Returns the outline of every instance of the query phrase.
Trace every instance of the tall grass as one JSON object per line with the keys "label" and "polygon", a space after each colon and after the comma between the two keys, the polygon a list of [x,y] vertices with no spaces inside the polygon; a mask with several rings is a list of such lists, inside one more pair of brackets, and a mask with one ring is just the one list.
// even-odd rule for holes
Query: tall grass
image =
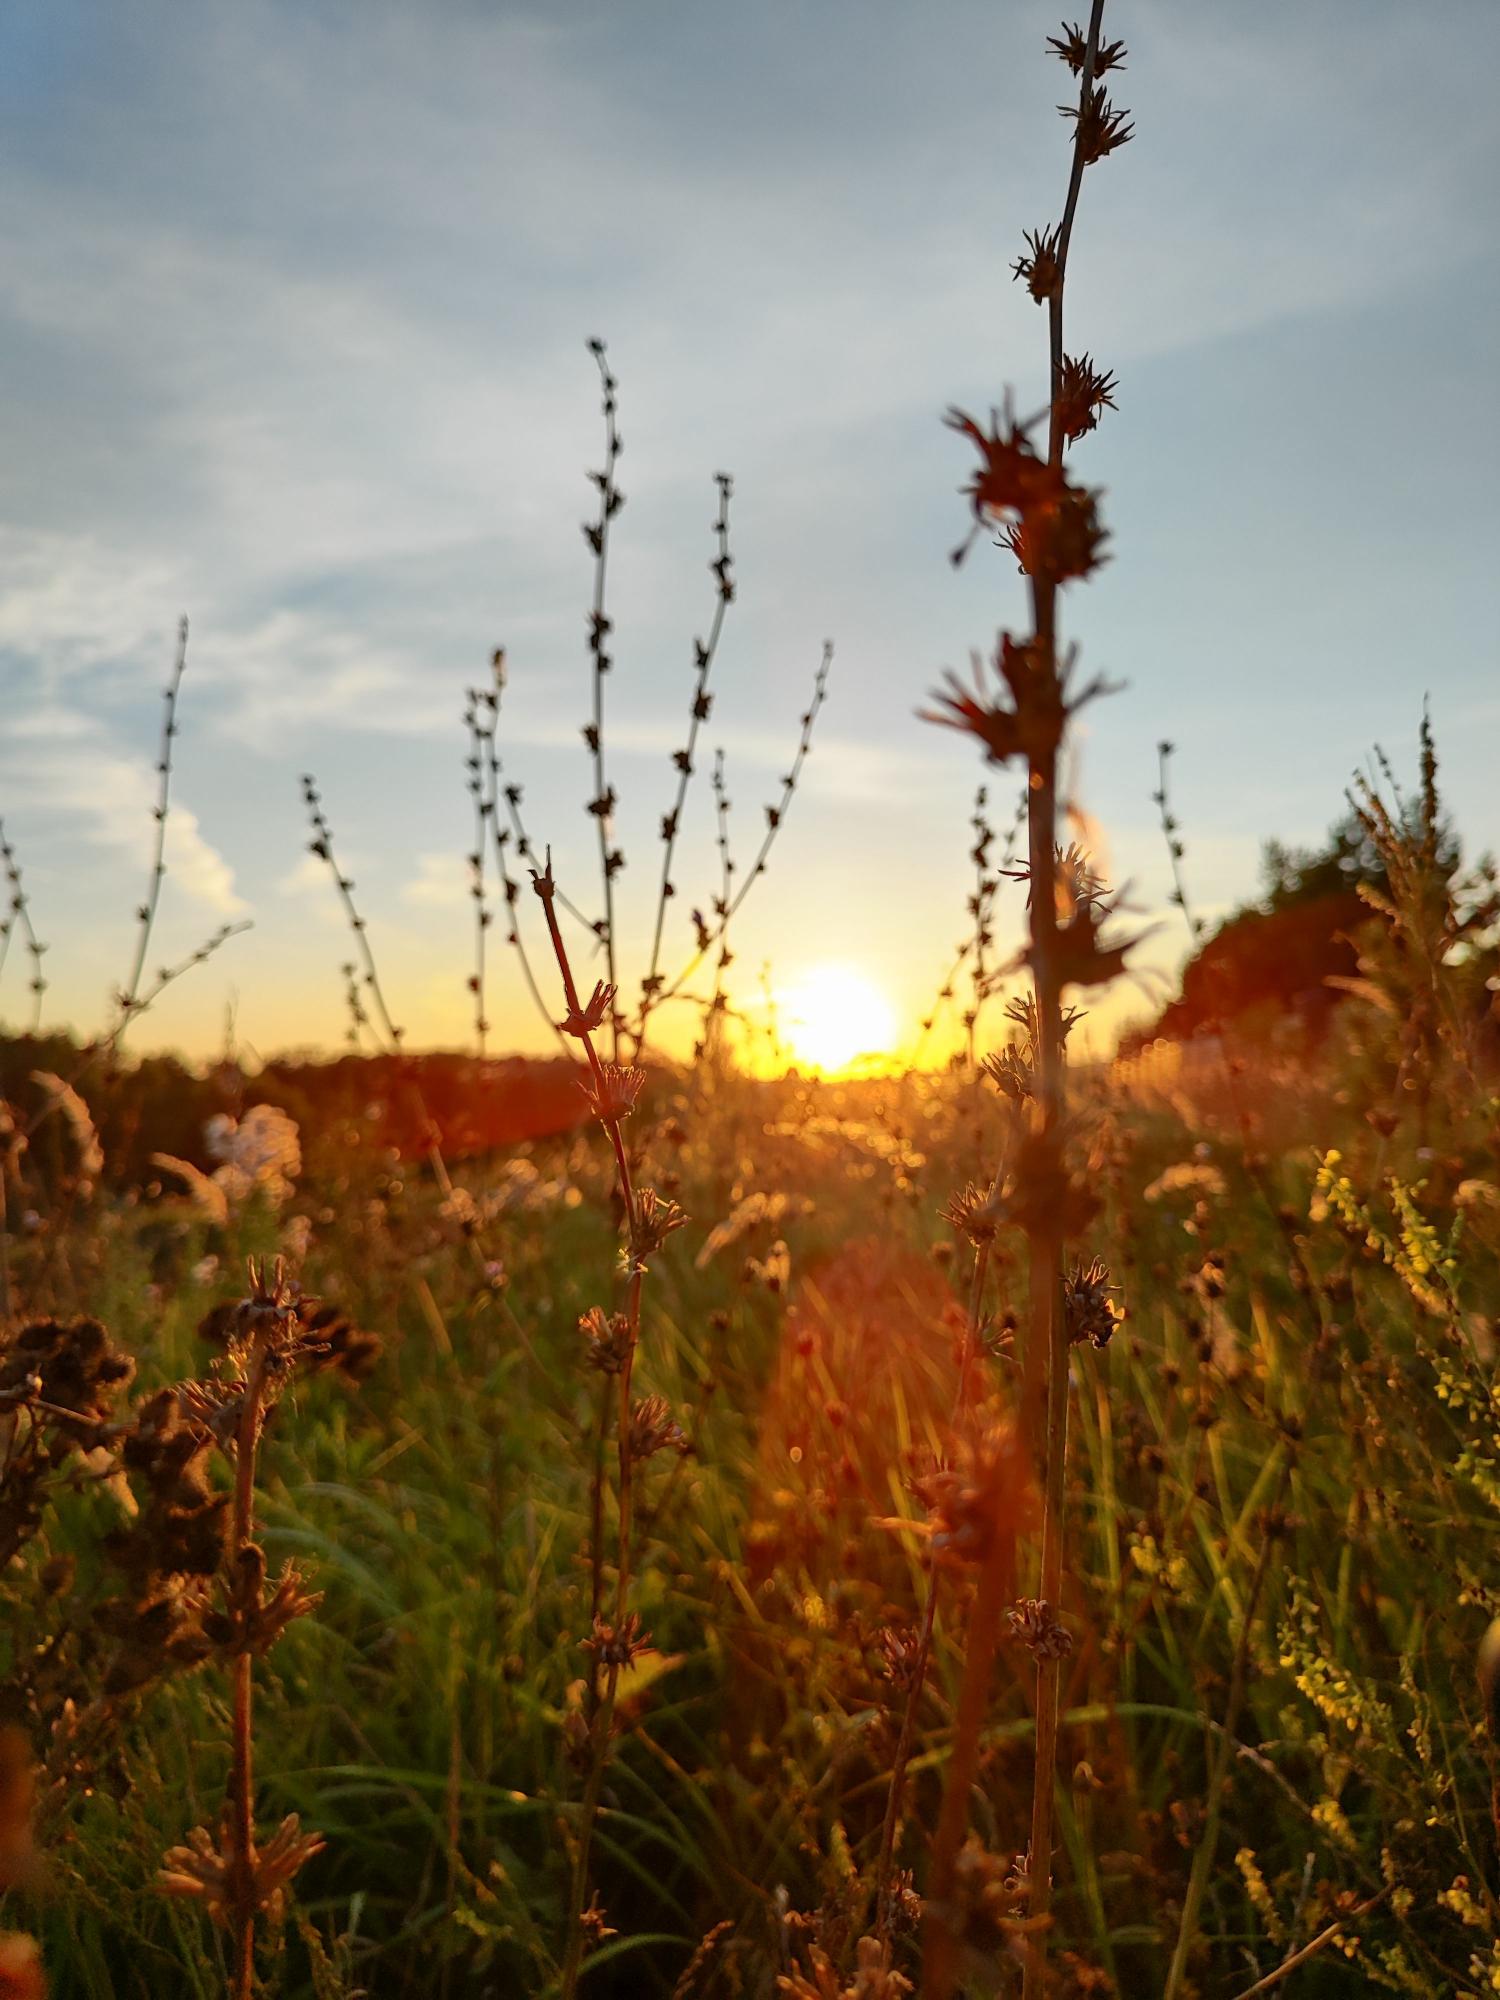
{"label": "tall grass", "polygon": [[[1259,1031],[1217,1001],[1203,1036],[1108,1064],[1067,1059],[1078,1006],[1125,963],[1116,905],[1069,826],[1059,773],[1072,718],[1105,684],[1081,679],[1060,606],[1104,556],[1099,500],[1068,458],[1115,402],[1114,376],[1064,347],[1064,308],[1086,177],[1131,137],[1104,81],[1125,60],[1095,5],[1048,43],[1076,86],[1060,222],[1029,232],[1014,272],[1047,315],[1048,409],[952,422],[978,454],[970,507],[1021,568],[1030,620],[936,710],[1022,779],[1021,812],[997,857],[987,789],[976,801],[968,932],[939,1001],[968,986],[956,1061],[880,1081],[754,1080],[727,1061],[732,925],[786,823],[828,684],[825,649],[786,776],[742,869],[717,754],[706,860],[717,886],[671,957],[689,794],[732,600],[728,477],[716,478],[711,621],[692,647],[686,739],[674,756],[633,1007],[604,688],[617,663],[606,586],[619,454],[618,384],[597,342],[607,438],[588,543],[589,768],[600,898],[559,883],[503,754],[505,655],[467,703],[474,1074],[491,1074],[495,917],[581,1088],[573,1128],[462,1159],[431,1109],[315,783],[303,799],[351,932],[350,1031],[408,1110],[406,1153],[349,1119],[296,1125],[242,1073],[193,1158],[153,1147],[146,1181],[105,1144],[123,1031],[182,966],[145,975],[163,867],[184,633],[167,694],[151,872],[113,1018],[70,1068],[24,1033],[0,1043],[0,1896],[0,1991],[108,1996],[777,1996],[808,2000],[1004,1995],[1459,1994],[1500,1992],[1496,1713],[1500,1166],[1499,902],[1492,869],[1462,866],[1425,717],[1410,798],[1381,757],[1351,797],[1370,865],[1356,960],[1325,1034]],[[1200,944],[1163,745],[1157,789],[1174,897]],[[676,999],[700,1010],[694,1061],[646,1060]],[[1,844],[12,904],[0,935],[41,957],[13,852]],[[1022,951],[1003,958],[996,912],[1012,878],[1026,886]]]}

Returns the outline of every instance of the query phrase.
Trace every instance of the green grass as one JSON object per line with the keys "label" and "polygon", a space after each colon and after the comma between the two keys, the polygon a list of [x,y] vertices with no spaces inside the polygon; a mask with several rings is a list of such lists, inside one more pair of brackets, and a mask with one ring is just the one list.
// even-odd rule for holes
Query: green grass
{"label": "green grass", "polygon": [[[1246,1641],[1249,1665],[1193,1970],[1201,1994],[1236,1993],[1357,1903],[1381,1898],[1296,1976],[1300,1994],[1488,1991],[1469,1961],[1491,1949],[1454,1884],[1494,1923],[1490,1748],[1474,1678],[1475,1651],[1495,1604],[1492,1363],[1464,1345],[1497,1304],[1492,1241],[1460,1239],[1459,1312],[1426,1312],[1376,1251],[1309,1217],[1315,1161],[1300,1135],[1273,1152],[1256,1186],[1232,1121],[1106,1094],[1095,1119],[1100,1251],[1129,1313],[1106,1352],[1075,1350],[1071,1625],[1060,1774],[1058,1942],[1135,1994],[1161,1990],[1262,1537],[1277,1536]],[[905,1481],[925,1443],[942,1443],[954,1333],[924,1302],[940,1271],[961,1299],[966,1251],[940,1265],[941,1201],[974,1169],[975,1087],[961,1079],[813,1091],[727,1080],[659,1094],[644,1123],[655,1178],[674,1170],[693,1226],[674,1237],[647,1282],[639,1378],[683,1413],[695,1451],[646,1468],[637,1604],[667,1665],[630,1701],[596,1839],[599,1892],[617,1933],[588,1965],[586,1994],[668,1995],[704,1929],[732,1918],[715,1991],[765,1993],[784,1949],[781,1910],[857,1914],[879,1834],[892,1732],[873,1647],[881,1623],[910,1617],[923,1586],[917,1540],[869,1520],[921,1512]],[[590,1442],[598,1381],[578,1366],[577,1314],[608,1299],[613,1253],[606,1158],[581,1139],[540,1162],[582,1190],[579,1205],[509,1218],[494,1235],[510,1276],[503,1296],[483,1290],[420,1172],[383,1200],[379,1163],[315,1151],[298,1202],[321,1221],[304,1280],[388,1336],[381,1367],[360,1392],[313,1380],[280,1407],[264,1448],[260,1517],[271,1562],[295,1556],[325,1596],[257,1671],[260,1821],[296,1811],[329,1842],[301,1878],[299,1912],[331,1954],[320,1983],[295,1925],[269,1986],[292,1997],[364,1988],[378,1996],[545,1993],[564,1939],[564,1826],[578,1796],[561,1728],[583,1675]],[[152,1891],[161,1852],[216,1811],[227,1765],[225,1683],[212,1666],[151,1696],[132,1729],[116,1784],[73,1802],[46,1895],[12,1896],[6,1921],[36,1929],[61,1996],[221,1993],[221,1951],[194,1911]],[[203,1366],[193,1329],[245,1250],[272,1246],[272,1218],[248,1219],[209,1289],[192,1281],[204,1235],[149,1203],[76,1228],[77,1248],[37,1276],[58,1308],[95,1310],[156,1383]],[[998,1856],[1025,1845],[1031,1733],[1026,1655],[1003,1649],[972,1826]],[[920,1875],[942,1783],[965,1629],[963,1583],[944,1585],[930,1690],[919,1717],[904,1860]],[[741,1195],[760,1187],[805,1196],[812,1211],[786,1223],[794,1278],[784,1299],[740,1278],[750,1238],[696,1271],[694,1252]],[[1376,1216],[1392,1214],[1380,1174],[1429,1172],[1425,1201],[1445,1231],[1460,1178],[1485,1173],[1479,1128],[1450,1132],[1453,1170],[1390,1150],[1340,1112],[1351,1177]],[[94,1504],[64,1507],[6,1585],[23,1604],[35,1559],[73,1541],[87,1588]],[[1226,1182],[1205,1204],[1142,1191],[1201,1142]],[[882,1244],[900,1284],[861,1301],[841,1260],[860,1241]],[[869,1137],[876,1113],[911,1141],[895,1165]],[[1224,1294],[1208,1297],[1200,1274],[1208,1249],[1224,1252]],[[979,1964],[974,1992],[1005,1991],[1004,1957]],[[858,1122],[847,1135],[795,1129],[830,1110]],[[649,1133],[670,1110],[688,1133],[681,1148]]]}

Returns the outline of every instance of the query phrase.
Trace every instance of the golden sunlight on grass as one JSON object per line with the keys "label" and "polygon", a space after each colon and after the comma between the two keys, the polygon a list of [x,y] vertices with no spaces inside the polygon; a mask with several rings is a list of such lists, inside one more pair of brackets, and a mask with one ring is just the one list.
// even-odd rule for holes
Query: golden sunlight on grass
{"label": "golden sunlight on grass", "polygon": [[896,1014],[887,998],[868,976],[847,964],[823,964],[812,968],[777,994],[778,1027],[795,1064],[832,1077],[883,1066],[894,1058],[897,1033]]}

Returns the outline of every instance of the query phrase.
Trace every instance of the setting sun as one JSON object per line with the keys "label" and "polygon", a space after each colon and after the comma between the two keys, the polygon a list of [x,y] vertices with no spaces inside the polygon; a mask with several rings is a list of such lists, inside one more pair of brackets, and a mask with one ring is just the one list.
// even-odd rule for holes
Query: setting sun
{"label": "setting sun", "polygon": [[812,968],[778,994],[779,1030],[797,1064],[834,1076],[872,1062],[878,1067],[893,1054],[896,1037],[895,1013],[885,996],[867,976],[847,965],[827,964]]}

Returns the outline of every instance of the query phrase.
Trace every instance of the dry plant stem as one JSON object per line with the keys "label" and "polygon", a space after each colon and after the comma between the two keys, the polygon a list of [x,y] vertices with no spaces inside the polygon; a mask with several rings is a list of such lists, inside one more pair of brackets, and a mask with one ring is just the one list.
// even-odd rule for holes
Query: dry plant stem
{"label": "dry plant stem", "polygon": [[139,926],[136,951],[128,980],[120,994],[121,1036],[138,1009],[139,990],[165,872],[164,849],[168,817],[173,742],[177,733],[176,714],[178,696],[186,664],[189,627],[186,616],[179,619],[177,647],[171,674],[164,696],[165,711],[157,769],[159,780],[158,794],[153,813],[156,827],[154,849],[145,899],[137,912]]}
{"label": "dry plant stem", "polygon": [[[1264,1535],[1257,1563],[1247,1594],[1233,1663],[1222,1731],[1216,1737],[1208,1775],[1205,1820],[1194,1856],[1184,1900],[1177,1940],[1163,1993],[1163,2000],[1177,2000],[1186,1978],[1189,1959],[1198,1934],[1199,1913],[1215,1858],[1224,1792],[1234,1747],[1234,1728],[1244,1697],[1249,1665],[1250,1643],[1258,1604],[1275,1545],[1272,1536]],[[1272,1508],[1279,1508],[1287,1488],[1291,1470],[1289,1460],[1282,1463]]]}
{"label": "dry plant stem", "polygon": [[[591,1531],[590,1556],[590,1628],[602,1612],[604,1580],[604,1483],[611,1403],[608,1378],[601,1383],[599,1415],[595,1432],[590,1501]],[[596,1655],[591,1654],[589,1672],[589,1713],[591,1721],[598,1704],[599,1694],[599,1667]]]}
{"label": "dry plant stem", "polygon": [[982,1305],[991,1247],[989,1239],[976,1243],[968,1309],[960,1355],[960,1362],[951,1425],[956,1431],[967,1411],[970,1383],[983,1315]]}
{"label": "dry plant stem", "polygon": [[486,828],[492,804],[484,788],[482,736],[477,693],[471,692],[465,719],[469,734],[468,785],[474,808],[474,837],[468,861],[475,925],[473,968],[469,984],[474,1003],[474,1021],[477,1055],[483,1063],[489,1024],[485,1014],[487,938],[491,918],[486,899],[485,860],[487,843]]}
{"label": "dry plant stem", "polygon": [[[1029,1244],[1029,1332],[1024,1368],[1024,1406],[1028,1435],[1041,1438],[1043,1513],[1039,1597],[1056,1608],[1061,1604],[1065,1522],[1069,1353],[1062,1303],[1062,1242],[1056,1231],[1034,1225]],[[1044,1135],[1060,1132],[1064,1106],[1062,996],[1057,960],[1057,753],[1055,745],[1029,758],[1028,825],[1031,954],[1037,1019],[1036,1079],[1038,1108]],[[1030,1917],[1043,1920],[1050,1914],[1055,1779],[1061,1660],[1038,1657],[1035,1754],[1030,1845]],[[1062,466],[1065,441],[1060,393],[1063,359],[1063,312],[1068,252],[1085,163],[1082,113],[1092,90],[1105,0],[1092,0],[1069,185],[1057,242],[1058,277],[1049,301],[1050,387],[1048,464]],[[1054,685],[1059,681],[1056,580],[1039,574],[1031,580],[1034,640]],[[1038,1924],[1023,1975],[1023,2000],[1038,2000],[1046,1978],[1046,1925]]]}
{"label": "dry plant stem", "polygon": [[[131,1019],[137,1019],[147,1011],[167,988],[196,966],[205,962],[229,939],[254,927],[252,920],[246,919],[222,927],[186,958],[160,971],[154,983],[136,1003]],[[113,1030],[88,1049],[65,1080],[74,1089],[102,1061],[108,1059],[115,1049],[127,1018],[122,1015]],[[23,1129],[23,1135],[28,1141],[57,1110],[62,1100],[59,1096],[50,1095]]]}
{"label": "dry plant stem", "polygon": [[1171,812],[1168,791],[1168,766],[1172,745],[1162,741],[1158,746],[1158,789],[1153,801],[1158,805],[1163,835],[1167,844],[1174,890],[1173,899],[1181,912],[1195,946],[1202,941],[1204,926],[1202,920],[1195,916],[1189,904],[1182,868],[1183,846],[1178,837],[1178,825]]}
{"label": "dry plant stem", "polygon": [[399,1050],[403,1032],[394,1022],[387,1005],[364,921],[353,900],[353,882],[341,871],[333,852],[331,830],[322,812],[319,796],[311,776],[303,776],[303,791],[314,832],[312,852],[327,863],[334,880],[363,968],[363,982],[378,1012],[379,1024],[393,1050]]}
{"label": "dry plant stem", "polygon": [[[608,984],[617,984],[613,881],[618,861],[611,847],[613,799],[605,781],[603,683],[612,662],[605,643],[611,627],[605,610],[610,524],[621,503],[614,479],[621,446],[617,423],[616,382],[606,362],[603,342],[590,342],[600,373],[606,434],[604,470],[595,476],[600,492],[599,518],[595,527],[587,531],[594,554],[594,588],[589,623],[589,643],[593,672],[593,709],[591,726],[585,733],[593,758],[594,794],[588,808],[597,825],[604,908],[601,937],[605,947]],[[619,1057],[619,1021],[611,1018],[614,1059]]]}
{"label": "dry plant stem", "polygon": [[1303,1947],[1291,1954],[1269,1973],[1235,1996],[1233,2000],[1255,2000],[1255,1996],[1271,1991],[1330,1944],[1352,1922],[1364,1917],[1382,1901],[1386,1893],[1383,1889],[1328,1925]]}
{"label": "dry plant stem", "polygon": [[29,900],[25,893],[13,846],[5,839],[3,821],[0,821],[0,862],[4,866],[8,895],[6,922],[0,928],[0,971],[4,965],[14,927],[19,923],[32,964],[32,976],[28,986],[33,998],[30,1032],[34,1035],[39,1028],[43,995],[47,984],[42,975],[41,962],[47,946],[38,939],[30,913]]}
{"label": "dry plant stem", "polygon": [[707,684],[717,652],[728,604],[732,601],[733,587],[729,579],[728,508],[733,489],[730,477],[723,473],[716,475],[720,509],[714,524],[718,553],[711,567],[718,581],[718,594],[707,641],[695,641],[695,678],[686,745],[674,756],[679,778],[672,806],[663,823],[663,863],[648,971],[643,983],[639,1034],[636,1038],[637,1057],[644,1040],[658,985],[667,904],[675,893],[672,869],[688,789],[694,769],[694,754],[701,725],[710,712]]}
{"label": "dry plant stem", "polygon": [[732,856],[729,827],[730,802],[726,789],[724,752],[721,747],[716,753],[712,776],[716,822],[716,842],[719,854],[721,887],[716,909],[724,919],[714,971],[714,990],[704,1006],[702,1033],[696,1054],[708,1053],[717,1023],[728,1010],[726,975],[733,956],[728,947],[728,913],[732,903],[735,866]]}
{"label": "dry plant stem", "polygon": [[[767,827],[753,863],[727,911],[716,926],[710,928],[676,978],[661,991],[654,1004],[659,1004],[675,996],[696,970],[710,949],[722,940],[731,918],[738,912],[757,879],[765,872],[770,851],[784,822],[810,748],[817,717],[826,698],[827,684],[833,657],[833,644],[829,640],[824,645],[808,708],[801,717],[798,746],[789,772],[784,776],[779,803],[765,808]],[[641,1046],[643,1025],[639,1013],[631,1030],[635,1049]]]}
{"label": "dry plant stem", "polygon": [[494,689],[489,702],[491,719],[488,728],[482,731],[482,752],[485,764],[487,818],[494,846],[496,866],[507,910],[507,940],[516,953],[525,984],[535,1004],[571,1063],[574,1059],[568,1040],[556,1023],[540,989],[520,927],[518,904],[521,889],[507,866],[504,835],[499,824],[499,802],[503,795],[519,855],[524,860],[530,860],[532,848],[520,815],[520,789],[515,784],[502,787],[500,763],[496,743],[500,702],[504,686],[504,653],[496,651],[493,665]]}
{"label": "dry plant stem", "polygon": [[[608,1758],[620,1669],[617,1659],[611,1659],[589,1730],[589,1760],[571,1876],[566,1953],[560,1983],[561,2000],[572,2000],[582,1967],[585,1938],[581,1920],[588,1889],[591,1844]],[[631,1377],[640,1319],[640,1303],[644,1269],[638,1257],[632,1254],[625,1309],[631,1336],[617,1380],[617,1561],[614,1623],[617,1631],[623,1628],[628,1608],[631,1572],[632,1468],[629,1442]],[[570,1015],[580,1019],[583,1013],[558,921],[550,869],[534,877],[560,973]],[[614,1154],[628,1244],[636,1244],[637,1212],[628,1154],[618,1116],[600,1115]],[[608,1103],[603,1068],[589,1032],[585,1029],[580,1035],[601,1105]]]}
{"label": "dry plant stem", "polygon": [[957,1860],[968,1823],[970,1793],[977,1768],[981,1729],[988,1708],[991,1676],[1006,1602],[1013,1589],[1013,1543],[997,1523],[992,1546],[980,1575],[968,1628],[962,1681],[955,1719],[954,1736],[934,1848],[928,1897],[929,1918],[920,1991],[924,2000],[948,2000],[955,1988],[960,1944],[949,1923]]}
{"label": "dry plant stem", "polygon": [[[331,829],[321,807],[321,801],[312,776],[302,776],[303,795],[315,836],[309,850],[327,865],[333,877],[364,968],[362,982],[378,1009],[378,1023],[365,1016],[372,1033],[383,1035],[386,1050],[395,1058],[398,1072],[403,1078],[423,1130],[423,1148],[442,1196],[451,1197],[455,1189],[439,1143],[441,1136],[402,1046],[405,1031],[392,1020],[364,922],[353,899],[353,883],[340,869],[333,849]],[[486,1256],[476,1236],[468,1237],[470,1257],[480,1272],[486,1272]],[[511,1318],[529,1356],[532,1346],[520,1324]]]}
{"label": "dry plant stem", "polygon": [[976,1046],[980,1016],[984,1002],[988,975],[986,947],[990,939],[990,911],[995,884],[987,871],[989,848],[993,836],[985,815],[987,789],[982,785],[977,792],[971,825],[975,834],[975,844],[971,852],[976,871],[973,911],[975,926],[973,937],[972,1002],[968,1024],[968,1057],[971,1070],[978,1064]]}
{"label": "dry plant stem", "polygon": [[[250,2000],[253,1992],[255,1919],[254,1839],[253,1700],[252,1656],[247,1645],[236,1654],[233,1665],[231,1767],[228,1798],[233,1825],[234,1863],[232,1926],[233,1947],[232,2000]],[[236,1556],[251,1544],[254,1536],[253,1504],[257,1452],[266,1372],[265,1338],[258,1337],[250,1359],[236,1441],[233,1534]]]}
{"label": "dry plant stem", "polygon": [[933,1636],[938,1593],[938,1571],[931,1570],[917,1654],[904,1708],[894,1755],[875,1880],[877,1889],[877,1934],[883,1939],[889,1938],[895,1911],[894,1857],[901,1828],[905,1781],[918,1710],[924,1693]]}

